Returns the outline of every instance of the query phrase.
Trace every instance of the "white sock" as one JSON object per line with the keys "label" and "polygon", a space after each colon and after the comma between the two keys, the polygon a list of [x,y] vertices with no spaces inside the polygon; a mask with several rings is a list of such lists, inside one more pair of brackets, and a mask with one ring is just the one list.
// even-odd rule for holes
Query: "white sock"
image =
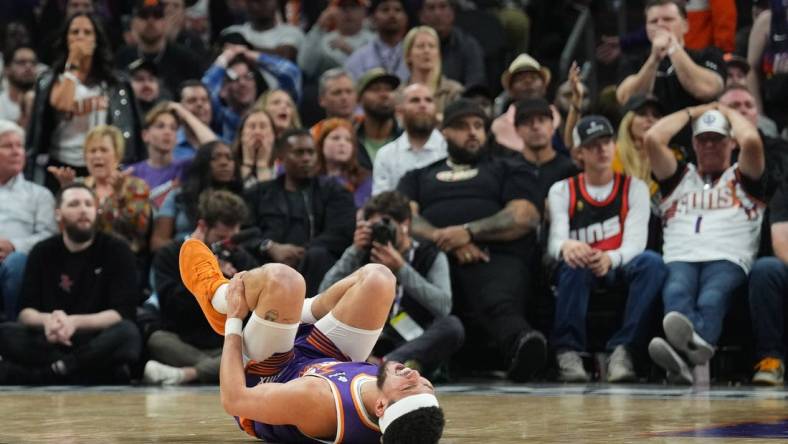
{"label": "white sock", "polygon": [[313,303],[320,295],[318,295],[312,298],[306,298],[303,305],[302,310],[301,319],[301,323],[310,324],[314,324],[317,320],[313,313],[311,308]]}
{"label": "white sock", "polygon": [[227,314],[227,304],[226,295],[229,285],[230,284],[225,283],[220,286],[216,291],[213,296],[211,300],[212,305],[215,310],[222,314]]}

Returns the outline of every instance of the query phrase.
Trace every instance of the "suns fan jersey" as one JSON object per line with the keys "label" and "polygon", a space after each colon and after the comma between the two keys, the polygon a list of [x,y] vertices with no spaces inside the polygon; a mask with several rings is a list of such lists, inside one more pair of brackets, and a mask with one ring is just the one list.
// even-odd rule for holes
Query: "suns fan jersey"
{"label": "suns fan jersey", "polygon": [[588,244],[593,247],[607,252],[614,268],[625,265],[644,250],[647,243],[650,199],[647,185],[641,180],[616,173],[608,184],[601,186],[591,186],[587,184],[583,174],[557,182],[551,186],[548,196],[550,227],[547,249],[548,255],[556,260],[561,260],[562,247],[567,240],[577,240]]}
{"label": "suns fan jersey", "polygon": [[742,186],[738,164],[727,169],[715,183],[706,185],[694,165],[689,164],[684,167],[683,176],[674,190],[664,198],[660,205],[662,217],[664,242],[663,254],[665,263],[677,261],[690,262],[702,262],[718,260],[726,260],[736,263],[748,273],[757,252],[761,225],[765,205],[756,198],[746,193]]}
{"label": "suns fan jersey", "polygon": [[589,244],[593,248],[605,251],[618,249],[622,244],[625,220],[629,209],[628,196],[631,179],[616,172],[612,191],[605,201],[597,201],[587,193],[583,174],[567,179],[569,191],[569,238]]}

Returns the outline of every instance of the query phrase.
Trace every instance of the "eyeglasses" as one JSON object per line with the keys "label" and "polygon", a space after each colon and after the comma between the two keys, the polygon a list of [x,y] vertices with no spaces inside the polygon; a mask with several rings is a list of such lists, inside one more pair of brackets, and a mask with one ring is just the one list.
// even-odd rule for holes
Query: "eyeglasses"
{"label": "eyeglasses", "polygon": [[231,82],[235,82],[241,79],[249,80],[253,80],[255,79],[254,74],[253,72],[248,72],[242,76],[239,76],[234,70],[230,69],[226,70],[226,74],[228,78]]}

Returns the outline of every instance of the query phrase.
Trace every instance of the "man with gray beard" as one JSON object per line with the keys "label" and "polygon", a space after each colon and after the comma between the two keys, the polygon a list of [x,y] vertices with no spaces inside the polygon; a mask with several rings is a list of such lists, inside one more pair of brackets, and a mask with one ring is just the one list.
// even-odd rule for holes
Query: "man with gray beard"
{"label": "man with gray beard", "polygon": [[103,383],[128,383],[130,378],[129,366],[139,358],[142,337],[133,321],[139,296],[136,292],[135,258],[126,243],[96,230],[97,200],[91,189],[80,183],[63,187],[56,196],[55,217],[64,232],[39,242],[30,252],[22,288],[21,310],[17,322],[0,324],[0,384]]}
{"label": "man with gray beard", "polygon": [[421,84],[412,84],[403,89],[398,99],[396,112],[404,127],[405,131],[399,138],[381,148],[375,158],[373,172],[373,196],[385,191],[394,190],[402,176],[409,171],[423,167],[446,157],[446,142],[441,132],[436,129],[437,121],[436,107],[433,94],[428,86]]}

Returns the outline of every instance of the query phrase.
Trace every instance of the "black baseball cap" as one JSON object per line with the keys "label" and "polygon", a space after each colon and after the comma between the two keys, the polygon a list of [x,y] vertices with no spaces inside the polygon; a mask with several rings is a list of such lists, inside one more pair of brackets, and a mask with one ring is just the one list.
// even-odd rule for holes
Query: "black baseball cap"
{"label": "black baseball cap", "polygon": [[363,74],[356,83],[357,93],[360,96],[371,85],[378,82],[383,82],[391,86],[392,90],[394,90],[400,86],[400,79],[396,76],[387,72],[383,67],[377,67],[371,69]]}
{"label": "black baseball cap", "polygon": [[546,116],[552,118],[552,111],[548,102],[542,98],[531,98],[529,99],[525,99],[518,101],[515,105],[515,117],[514,122],[516,127],[528,118],[537,115]]}
{"label": "black baseball cap", "polygon": [[374,13],[381,4],[390,1],[397,1],[402,5],[403,9],[407,10],[407,6],[404,0],[372,0],[369,2],[369,6],[368,11],[372,13]]}
{"label": "black baseball cap", "polygon": [[146,18],[153,16],[153,17],[162,18],[164,17],[164,5],[158,0],[137,0],[134,7],[133,12],[135,17]]}
{"label": "black baseball cap", "polygon": [[242,45],[250,49],[254,48],[253,47],[243,34],[237,31],[225,29],[220,34],[218,40],[218,44],[221,46],[228,44],[237,45]]}
{"label": "black baseball cap", "polygon": [[465,98],[460,98],[451,103],[444,109],[442,125],[442,129],[450,126],[458,120],[464,117],[471,116],[475,116],[481,118],[485,123],[486,126],[488,122],[488,117],[483,108],[475,101]]}
{"label": "black baseball cap", "polygon": [[154,76],[158,76],[158,69],[155,64],[151,61],[143,58],[141,58],[134,61],[128,65],[128,70],[130,74],[134,74],[136,72],[140,70],[145,70],[150,72]]}
{"label": "black baseball cap", "polygon": [[735,66],[740,68],[745,74],[749,73],[751,68],[749,62],[743,57],[737,54],[729,53],[724,55],[723,59],[726,63],[727,66]]}
{"label": "black baseball cap", "polygon": [[653,106],[661,115],[665,115],[665,111],[664,107],[658,98],[651,94],[639,94],[631,96],[629,100],[625,104],[623,109],[625,113],[631,111],[636,112],[647,106]]}
{"label": "black baseball cap", "polygon": [[607,118],[599,115],[591,115],[583,118],[576,124],[572,134],[574,147],[579,147],[587,144],[597,139],[604,137],[612,137],[614,133],[613,127]]}

